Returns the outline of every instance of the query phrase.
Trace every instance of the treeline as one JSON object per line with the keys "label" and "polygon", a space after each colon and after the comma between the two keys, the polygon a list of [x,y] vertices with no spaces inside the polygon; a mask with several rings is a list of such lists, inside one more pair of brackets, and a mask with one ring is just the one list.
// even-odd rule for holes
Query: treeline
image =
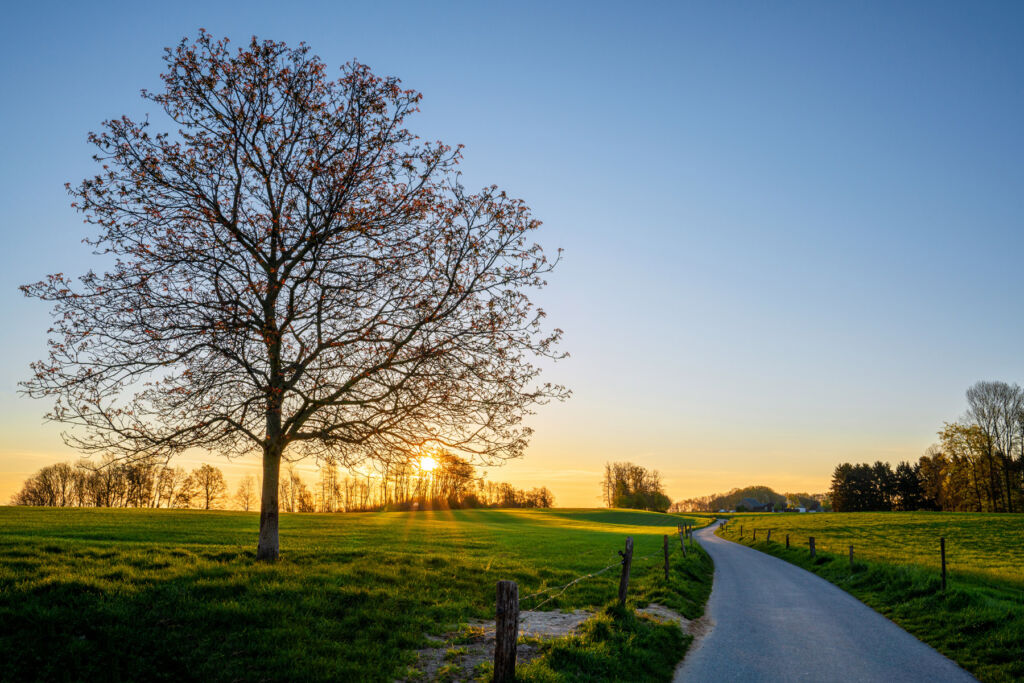
{"label": "treeline", "polygon": [[226,482],[221,469],[205,464],[189,472],[181,467],[173,467],[154,461],[119,462],[108,458],[96,467],[86,462],[74,467],[68,463],[60,463],[44,467],[25,481],[21,489],[12,498],[12,504],[59,507],[83,507],[194,508],[211,509],[221,507],[226,503]]}
{"label": "treeline", "polygon": [[[291,512],[345,512],[442,508],[548,508],[554,505],[554,495],[545,487],[520,489],[506,483],[488,481],[467,461],[448,452],[430,458],[435,466],[428,471],[417,465],[417,460],[395,465],[385,465],[380,472],[354,473],[342,469],[333,461],[323,462],[312,485],[307,483],[294,465],[289,465],[281,475],[278,492],[281,510]],[[205,464],[191,471],[154,461],[121,462],[108,458],[97,465],[87,462],[77,464],[61,463],[44,467],[29,478],[11,500],[12,504],[60,507],[214,508],[232,507],[246,511],[258,508],[261,492],[261,480],[251,475],[243,477],[233,495],[229,495],[226,481],[220,468]]]}
{"label": "treeline", "polygon": [[[333,461],[322,462],[311,496],[316,509],[323,512],[401,510],[433,508],[448,509],[471,508],[548,508],[554,506],[554,495],[545,487],[519,489],[507,483],[488,481],[485,475],[478,475],[473,465],[466,460],[452,453],[442,451],[431,456],[432,469],[424,470],[420,459],[379,464],[377,470],[349,476]],[[293,477],[290,469],[284,480]]]}
{"label": "treeline", "polygon": [[607,507],[638,509],[664,512],[668,510],[671,501],[664,491],[660,473],[628,462],[606,463],[602,487],[602,498]]}
{"label": "treeline", "polygon": [[820,510],[828,507],[828,496],[823,494],[793,493],[781,494],[766,486],[750,486],[742,488],[735,488],[726,493],[715,494],[678,501],[671,506],[670,511],[677,512],[693,511],[698,512],[716,512],[720,510],[735,510],[746,497],[763,504],[771,503],[775,511],[781,511],[803,507],[806,510]]}
{"label": "treeline", "polygon": [[872,465],[843,463],[837,466],[833,474],[831,489],[833,510],[837,512],[934,510],[939,508],[926,498],[922,482],[920,465],[912,465],[907,462],[900,462],[894,471],[889,463],[878,461]]}
{"label": "treeline", "polygon": [[1002,382],[978,382],[966,391],[967,410],[962,420],[945,424],[939,434],[940,442],[930,447],[915,465],[901,461],[894,470],[886,463],[853,465],[845,463],[838,466],[833,475],[832,492],[835,509],[841,511],[882,510],[923,510],[1001,512],[1024,511],[1024,392],[1019,385]]}

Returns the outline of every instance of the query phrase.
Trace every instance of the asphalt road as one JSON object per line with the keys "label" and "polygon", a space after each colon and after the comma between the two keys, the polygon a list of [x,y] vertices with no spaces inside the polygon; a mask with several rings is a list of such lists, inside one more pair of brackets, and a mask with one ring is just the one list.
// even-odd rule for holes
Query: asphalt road
{"label": "asphalt road", "polygon": [[834,585],[787,562],[715,536],[711,527],[695,532],[695,537],[715,561],[714,585],[707,609],[714,626],[711,632],[693,647],[675,676],[674,681],[746,683],[756,681],[835,681],[922,682],[933,683],[977,680],[958,665]]}

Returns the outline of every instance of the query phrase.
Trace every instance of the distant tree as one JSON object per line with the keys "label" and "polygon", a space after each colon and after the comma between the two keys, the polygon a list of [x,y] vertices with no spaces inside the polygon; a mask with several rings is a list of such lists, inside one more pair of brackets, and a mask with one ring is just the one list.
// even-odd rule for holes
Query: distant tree
{"label": "distant tree", "polygon": [[208,464],[203,464],[191,473],[197,495],[198,501],[204,510],[208,510],[216,507],[227,489],[226,481],[220,469]]}
{"label": "distant tree", "polygon": [[161,491],[161,499],[166,501],[167,507],[188,507],[189,501],[185,501],[184,505],[178,504],[181,499],[179,495],[187,485],[191,486],[191,482],[186,471],[181,466],[172,468],[167,467],[162,470],[158,479],[158,485]]}
{"label": "distant tree", "polygon": [[[750,498],[757,501],[763,505],[770,503],[775,510],[781,510],[787,505],[787,501],[793,494],[779,494],[767,486],[758,485],[741,488],[735,488],[726,493],[721,493],[676,502],[673,506],[677,511],[704,511],[735,510],[744,498]],[[815,503],[808,507],[817,507]]]}
{"label": "distant tree", "polygon": [[786,493],[786,508],[796,508],[801,507],[807,510],[819,510],[821,507],[821,501],[812,495],[807,493]]}
{"label": "distant tree", "polygon": [[852,483],[851,479],[853,470],[853,465],[849,463],[840,463],[834,470],[832,478],[830,492],[833,508],[836,512],[845,512],[856,508],[855,498],[856,494],[852,488]]}
{"label": "distant tree", "polygon": [[885,511],[893,509],[893,498],[895,490],[895,475],[887,463],[877,462],[873,465],[842,463],[835,468],[830,491],[832,509],[837,512],[874,511]]}
{"label": "distant tree", "polygon": [[52,302],[55,321],[47,359],[34,364],[27,393],[56,400],[50,418],[73,426],[67,441],[88,453],[109,452],[128,459],[201,447],[226,454],[261,454],[263,468],[258,560],[278,557],[278,502],[281,460],[330,455],[347,463],[404,458],[409,449],[435,443],[485,461],[521,456],[531,433],[522,420],[533,406],[568,395],[562,387],[539,383],[535,358],[555,358],[560,331],[544,332],[541,312],[526,297],[555,265],[529,237],[539,225],[525,204],[492,186],[472,195],[458,183],[459,150],[423,142],[404,127],[421,96],[353,61],[330,81],[324,64],[304,47],[254,39],[237,52],[202,31],[196,40],[167,50],[163,92],[142,94],[171,120],[174,133],[150,133],[149,122],[117,117],[90,138],[103,171],[70,191],[97,233],[87,239],[112,264],[108,273],[86,273],[77,283],[60,273],[23,288],[27,295]]}
{"label": "distant tree", "polygon": [[529,497],[533,507],[544,508],[550,508],[554,506],[555,498],[551,491],[545,487],[541,487],[531,490]]}
{"label": "distant tree", "polygon": [[306,513],[317,511],[314,497],[308,488],[304,483],[300,483],[296,500],[296,511]]}
{"label": "distant tree", "polygon": [[895,498],[892,510],[912,511],[921,509],[925,507],[925,500],[920,471],[920,464],[912,465],[907,462],[899,462],[894,474],[894,482]]}
{"label": "distant tree", "polygon": [[988,496],[992,509],[1013,512],[1015,495],[1020,491],[1013,460],[1014,445],[1019,439],[1018,426],[1021,413],[1024,409],[1024,393],[1018,385],[999,381],[978,381],[967,390],[966,395],[968,405],[967,420],[980,427],[984,438],[987,479],[984,483],[988,490]]}
{"label": "distant tree", "polygon": [[188,474],[175,493],[173,501],[173,507],[180,508],[190,508],[198,505],[200,500],[200,492],[198,483],[192,474]]}
{"label": "distant tree", "polygon": [[605,463],[605,476],[602,482],[602,495],[609,507],[615,507],[661,511],[667,511],[672,501],[664,492],[659,472],[626,462]]}
{"label": "distant tree", "polygon": [[251,506],[256,500],[256,483],[253,475],[246,475],[240,482],[235,494],[235,499],[244,511],[249,511]]}
{"label": "distant tree", "polygon": [[996,462],[991,455],[988,436],[982,427],[976,424],[946,423],[940,434],[942,452],[947,462],[945,489],[947,505],[958,511],[996,511],[998,503],[995,491],[991,484],[999,480],[990,469]]}
{"label": "distant tree", "polygon": [[946,474],[947,470],[947,460],[938,445],[931,445],[918,460],[918,471],[921,483],[924,504],[927,509],[938,510],[948,509],[947,502]]}
{"label": "distant tree", "polygon": [[876,461],[872,466],[872,475],[875,491],[873,497],[873,510],[888,511],[893,509],[896,495],[896,483],[895,474],[888,462]]}

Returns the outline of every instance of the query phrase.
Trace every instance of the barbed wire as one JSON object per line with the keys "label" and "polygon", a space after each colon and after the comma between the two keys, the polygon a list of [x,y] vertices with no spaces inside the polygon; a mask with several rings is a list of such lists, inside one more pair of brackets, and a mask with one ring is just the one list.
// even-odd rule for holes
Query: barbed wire
{"label": "barbed wire", "polygon": [[[526,596],[519,599],[520,608],[526,601],[557,590],[558,592],[548,597],[533,607],[533,610],[537,610],[544,605],[565,593],[570,588],[576,584],[586,579],[597,577],[615,567],[621,567],[625,559],[621,559],[599,570],[586,574],[577,577],[563,585],[549,587]],[[631,562],[640,562],[663,554],[663,551],[649,554],[645,556],[631,558]]]}
{"label": "barbed wire", "polygon": [[533,609],[537,610],[544,605],[565,593],[572,586],[586,579],[598,576],[617,566],[621,566],[622,562],[620,561],[607,566],[600,570],[578,577],[561,587],[561,590],[535,605]]}

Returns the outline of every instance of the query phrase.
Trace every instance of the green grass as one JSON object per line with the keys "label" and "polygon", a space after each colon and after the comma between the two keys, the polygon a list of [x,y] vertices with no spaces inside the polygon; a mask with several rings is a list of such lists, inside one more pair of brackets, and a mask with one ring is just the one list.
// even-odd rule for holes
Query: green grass
{"label": "green grass", "polygon": [[[831,514],[762,514],[736,515],[719,534],[797,564],[833,582],[962,665],[982,681],[1012,681],[1024,679],[1024,593],[1024,515],[956,513],[835,513]],[[945,536],[947,552],[947,591],[941,591],[939,538]],[[812,561],[807,547],[810,535],[815,538],[817,557]],[[854,545],[854,565],[849,562],[849,548]],[[786,533],[790,536],[791,549],[785,549]],[[765,541],[769,528],[773,531],[771,543]]]}
{"label": "green grass", "polygon": [[544,683],[568,680],[597,681],[623,681],[670,680],[673,669],[692,639],[673,624],[658,623],[614,604],[608,606],[598,616],[587,621],[575,635],[541,644],[542,657],[517,669],[517,678],[523,681]]}
{"label": "green grass", "polygon": [[[618,510],[489,510],[282,516],[282,560],[271,565],[253,562],[258,516],[253,513],[146,510],[0,508],[0,656],[2,677],[11,680],[391,680],[410,673],[415,649],[430,646],[425,634],[441,636],[471,618],[493,619],[495,581],[506,578],[519,582],[521,596],[562,584],[614,562],[627,534],[635,538],[635,558],[630,604],[658,601],[692,618],[700,615],[710,589],[711,561],[700,551],[683,558],[673,542],[672,579],[667,586],[661,574],[661,534],[674,534],[676,524],[705,522],[697,518]],[[686,645],[677,630],[610,609],[581,637],[546,645],[543,658],[523,671],[535,680],[637,679],[635,675],[617,674],[610,662],[643,655],[654,663],[644,671],[647,680],[668,680]],[[543,609],[607,607],[617,591],[618,571],[583,581],[544,605]],[[523,609],[532,608],[541,598],[523,601]]]}

